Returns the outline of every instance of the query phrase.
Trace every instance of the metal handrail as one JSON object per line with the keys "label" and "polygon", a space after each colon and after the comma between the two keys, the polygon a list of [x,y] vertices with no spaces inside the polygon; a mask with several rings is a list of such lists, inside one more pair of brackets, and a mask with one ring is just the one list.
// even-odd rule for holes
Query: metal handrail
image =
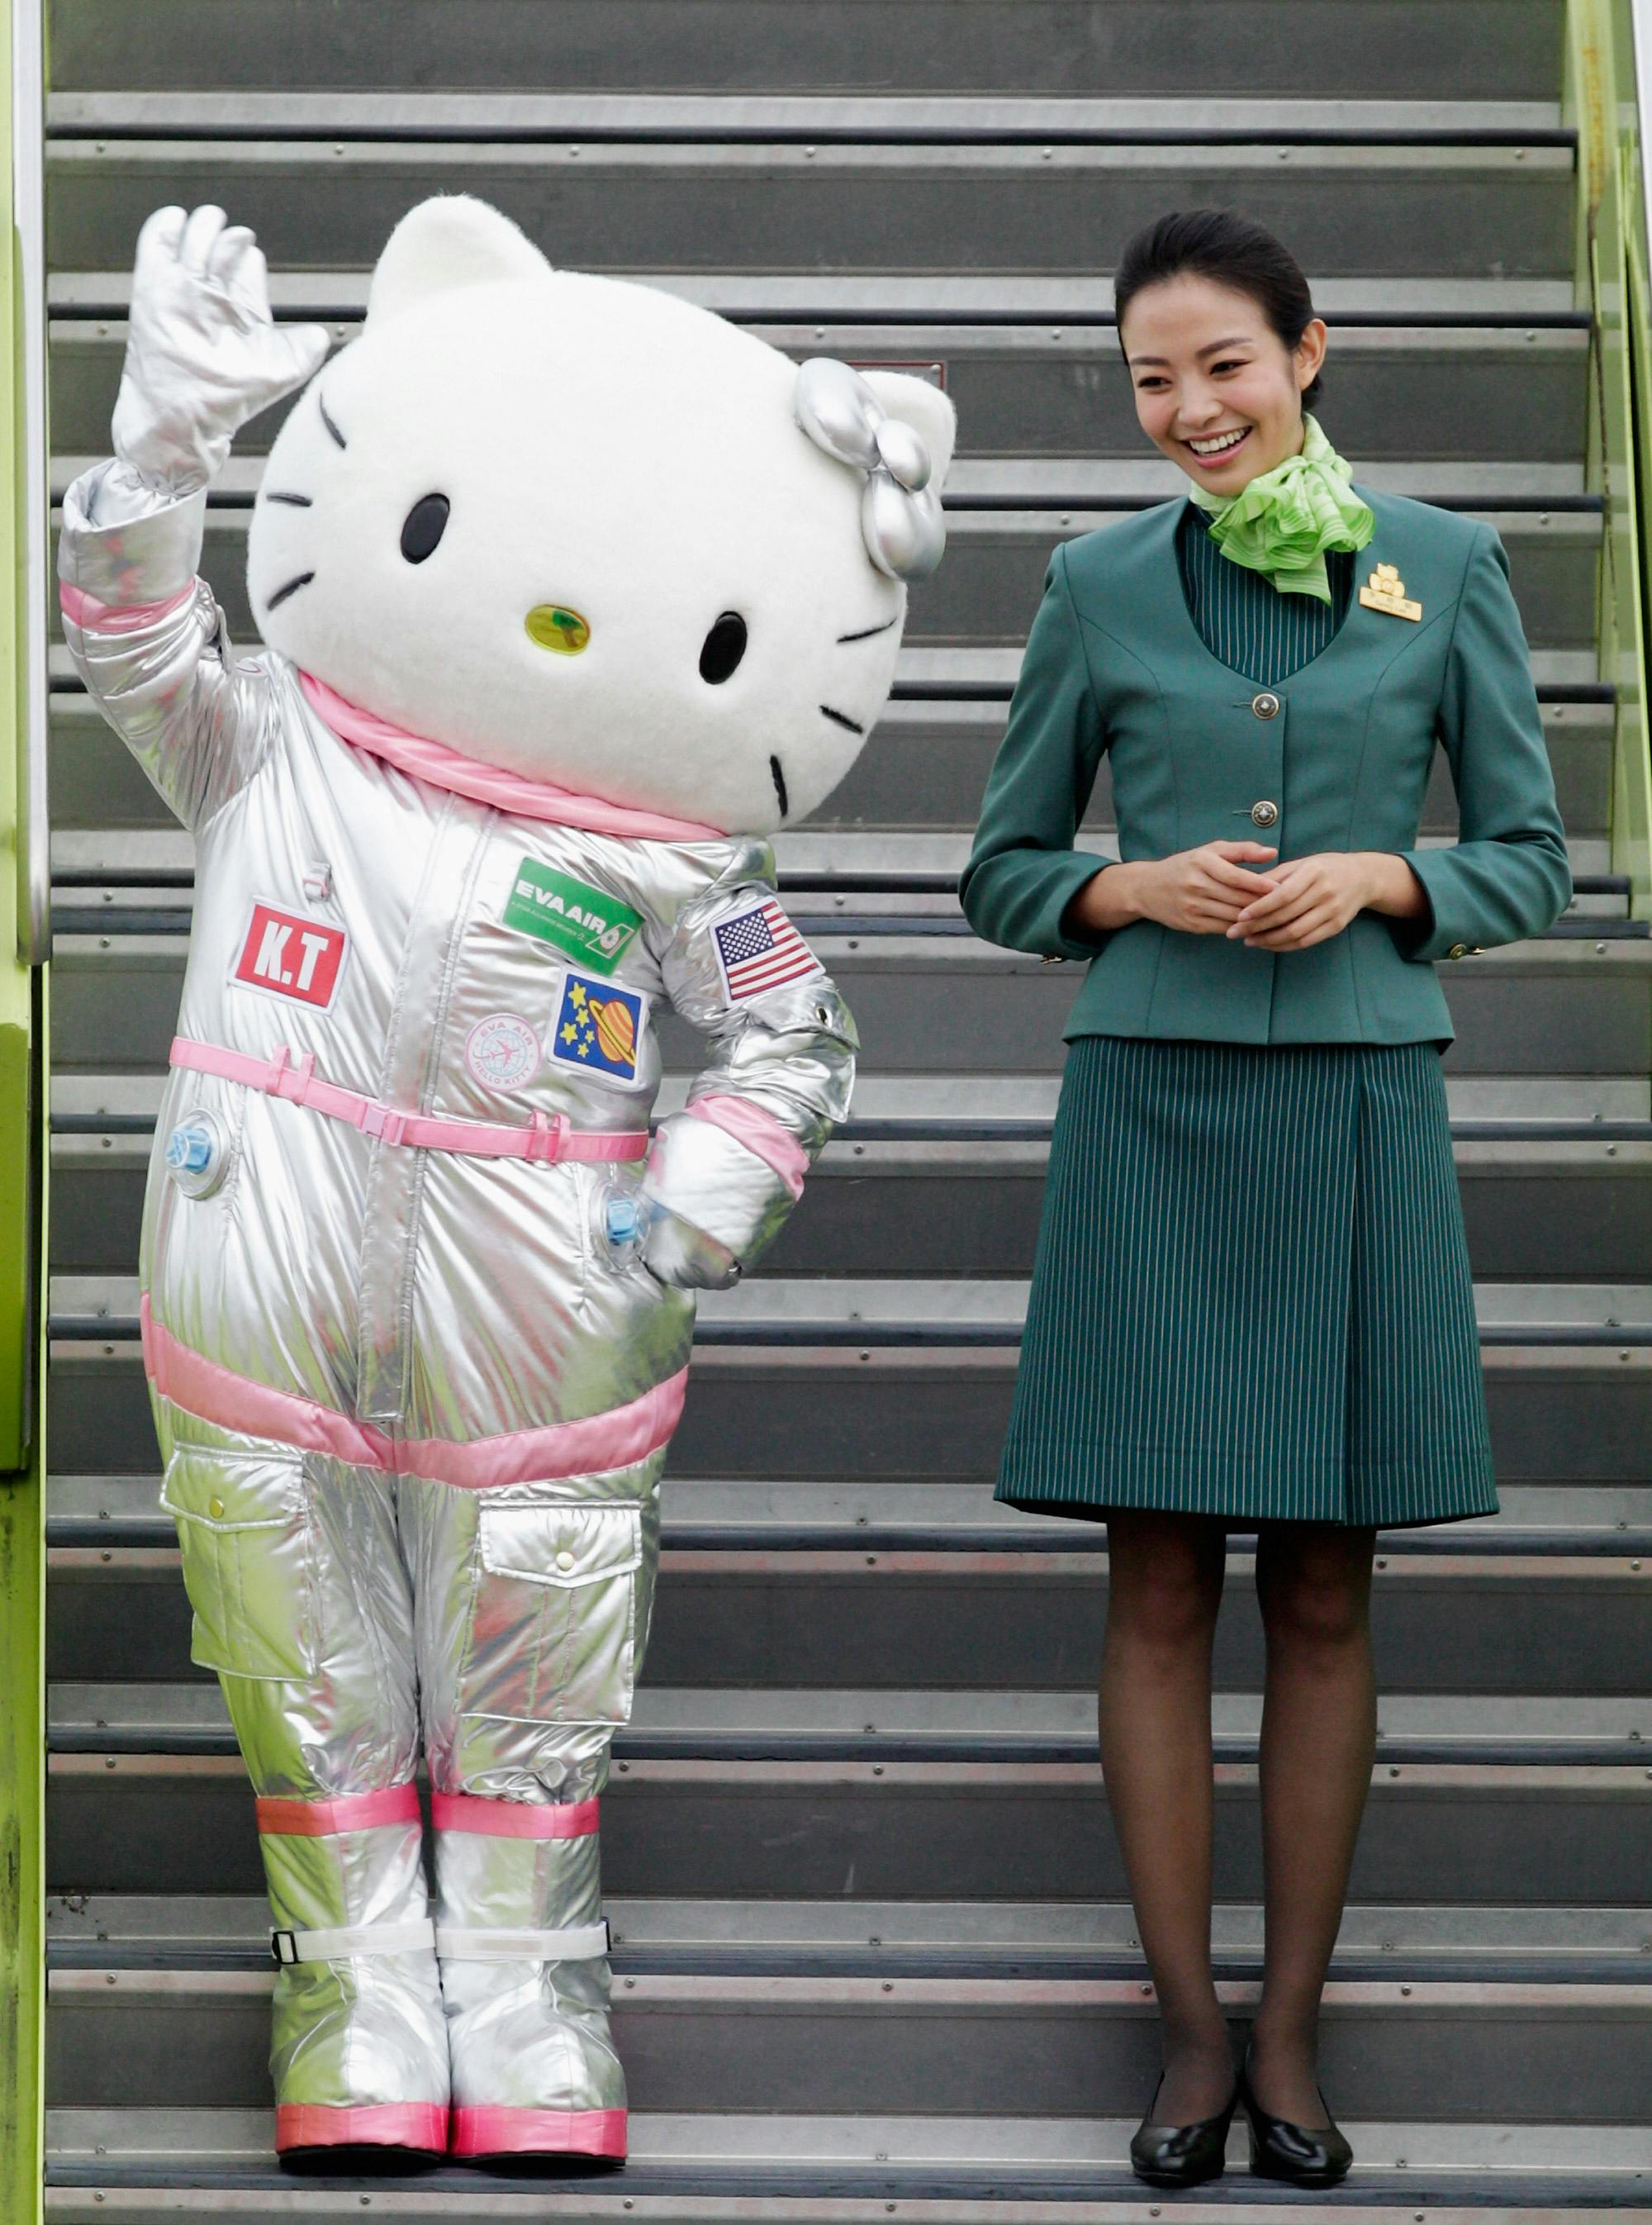
{"label": "metal handrail", "polygon": [[49,517],[44,212],[44,82],[43,16],[40,0],[21,0],[12,14],[12,203],[18,276],[22,441],[16,492],[24,595],[17,648],[20,726],[16,810],[17,941],[20,957],[31,967],[46,963],[51,948],[48,766],[49,718],[47,628],[49,580]]}

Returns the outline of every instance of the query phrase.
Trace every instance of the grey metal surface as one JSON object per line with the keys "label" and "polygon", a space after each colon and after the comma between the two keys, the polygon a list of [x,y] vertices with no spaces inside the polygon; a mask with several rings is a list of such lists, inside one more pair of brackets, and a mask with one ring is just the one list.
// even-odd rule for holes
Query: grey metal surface
{"label": "grey metal surface", "polygon": [[[1014,1355],[1006,1349],[890,1350],[870,1347],[805,1351],[704,1348],[695,1355],[689,1404],[672,1448],[674,1476],[745,1474],[811,1478],[825,1472],[918,1481],[992,1475],[1009,1412]],[[1642,1347],[1484,1348],[1482,1356],[1497,1469],[1502,1481],[1631,1484],[1645,1479],[1652,1434],[1652,1353]],[[92,1339],[53,1343],[47,1387],[54,1459],[68,1472],[136,1471],[155,1460],[154,1425],[135,1344]]]}
{"label": "grey metal surface", "polygon": [[[933,580],[914,585],[905,637],[914,648],[1019,648],[1038,602],[1053,548],[1078,535],[1104,529],[1128,512],[1081,509],[1065,512],[1037,510],[1000,512],[963,511],[949,517],[946,562]],[[1527,636],[1535,649],[1579,650],[1593,641],[1595,580],[1602,535],[1598,514],[1562,510],[1535,512],[1484,510],[1505,543]],[[232,639],[250,649],[258,637],[244,582],[249,511],[210,510],[201,566],[225,613]]]}
{"label": "grey metal surface", "polygon": [[1172,200],[1244,205],[1258,221],[1289,234],[1303,267],[1344,276],[1554,278],[1570,272],[1573,151],[1569,147],[956,147],[819,145],[622,146],[602,142],[514,146],[360,141],[219,143],[113,138],[53,143],[47,251],[53,269],[119,269],[130,259],[133,209],[232,196],[271,259],[291,272],[370,265],[403,210],[434,192],[471,189],[503,209],[554,258],[608,271],[1044,273],[1108,264],[1106,251]]}
{"label": "grey metal surface", "polygon": [[[605,1797],[604,1879],[610,1894],[737,1899],[1081,1900],[1122,1898],[1125,1887],[1095,1764],[883,1761],[623,1761]],[[1355,1863],[1351,1898],[1368,1901],[1527,1906],[1541,1935],[1549,1905],[1645,1908],[1647,1778],[1642,1767],[1474,1765],[1386,1765],[1377,1770]],[[205,1869],[222,1891],[250,1895],[263,1886],[249,1790],[238,1759],[92,1753],[53,1755],[48,1764],[48,1891],[179,1893],[198,1890]],[[1218,1899],[1255,1900],[1261,1888],[1255,1770],[1244,1765],[1222,1765],[1216,1778],[1215,1882]]]}
{"label": "grey metal surface", "polygon": [[[810,823],[820,828],[898,830],[922,840],[942,829],[960,829],[972,821],[1003,726],[1005,707],[1001,701],[905,701],[890,703],[850,776]],[[162,834],[177,829],[164,803],[82,695],[60,691],[52,699],[53,800],[55,827]],[[1605,704],[1548,703],[1542,713],[1562,819],[1574,834],[1587,835],[1607,826],[1610,806],[1611,707]],[[1423,822],[1429,833],[1443,833],[1455,825],[1455,805],[1444,756],[1435,761]],[[1104,766],[1087,821],[1104,824],[1110,814],[1111,783]]]}
{"label": "grey metal surface", "polygon": [[[823,1691],[864,1683],[881,1691],[1092,1690],[1109,1595],[1104,1531],[1092,1524],[1059,1561],[1048,1552],[976,1551],[778,1548],[744,1539],[723,1550],[666,1556],[646,1674],[649,1685],[740,1690],[769,1682]],[[1434,1557],[1394,1556],[1377,1577],[1373,1616],[1378,1683],[1386,1694],[1652,1695],[1652,1556],[1454,1561],[1444,1550]],[[85,1682],[206,1680],[190,1664],[190,1618],[175,1550],[55,1546],[48,1557],[48,1676]],[[1249,1567],[1231,1568],[1212,1672],[1218,1690],[1258,1690],[1265,1662]],[[1652,1708],[1643,1731],[1652,1751]]]}
{"label": "grey metal surface", "polygon": [[[816,936],[820,954],[855,1012],[869,1071],[889,1075],[977,1071],[985,1043],[998,1070],[1058,1073],[1065,1055],[1060,1034],[1081,974],[1075,966],[1048,966],[972,942]],[[1462,1074],[1641,1074],[1652,1065],[1652,1007],[1647,993],[1652,952],[1646,943],[1532,943],[1441,968],[1457,1032],[1447,1069]],[[61,934],[55,939],[54,1061],[60,1070],[90,1073],[160,1068],[174,1032],[184,949],[180,936],[103,936]],[[660,1030],[666,1062],[682,1068],[693,1054],[687,1033],[668,1022]],[[963,998],[970,1017],[960,1026]]]}
{"label": "grey metal surface", "polygon": [[57,88],[389,90],[404,86],[510,91],[548,75],[565,91],[761,92],[812,90],[1120,97],[1163,94],[1168,87],[1197,96],[1256,86],[1271,96],[1344,96],[1356,84],[1364,98],[1437,98],[1445,85],[1464,99],[1553,100],[1560,74],[1561,10],[1557,0],[1414,0],[1400,39],[1386,0],[1264,0],[1243,10],[1180,0],[907,0],[893,12],[858,0],[569,0],[559,9],[554,55],[523,41],[522,10],[509,0],[472,0],[459,19],[445,0],[406,0],[392,22],[367,0],[290,0],[278,12],[225,15],[214,0],[152,0],[142,26],[113,0],[80,0],[54,10],[54,86]]}
{"label": "grey metal surface", "polygon": [[[1551,488],[1551,474],[1579,487],[1586,399],[1587,332],[1527,326],[1372,327],[1336,325],[1321,415],[1344,452],[1360,460],[1361,477],[1377,485],[1386,470],[1452,485],[1460,467],[1501,463],[1530,495]],[[959,414],[959,458],[948,478],[953,499],[989,462],[996,477],[1016,461],[1038,461],[1055,493],[1076,496],[1101,459],[1127,459],[1140,471],[1139,435],[1115,333],[1110,325],[964,325],[944,324],[763,324],[759,336],[799,357],[826,351],[853,360],[939,363]],[[67,485],[74,456],[96,453],[106,434],[125,337],[123,319],[54,320],[50,334],[55,489]],[[239,436],[227,486],[252,484],[284,410],[269,410]],[[349,320],[338,325],[338,338],[352,338],[359,326]]]}
{"label": "grey metal surface", "polygon": [[[675,2111],[783,2110],[805,2091],[823,2112],[1019,2115],[1123,2114],[1152,2079],[1159,2054],[1155,2006],[1135,1980],[636,1976],[617,1981],[613,2025],[639,2108]],[[1495,2080],[1503,2115],[1518,2120],[1645,2125],[1644,2095],[1652,2076],[1652,1986],[1345,1983],[1332,1980],[1320,2019],[1324,2071],[1351,2115],[1452,2122]],[[47,1983],[47,2091],[48,2105],[158,2107],[174,2099],[180,2085],[207,2106],[256,2107],[266,2089],[268,1974],[120,1970],[57,1971]],[[1236,2019],[1254,2006],[1254,1987],[1231,1980],[1223,1990]]]}

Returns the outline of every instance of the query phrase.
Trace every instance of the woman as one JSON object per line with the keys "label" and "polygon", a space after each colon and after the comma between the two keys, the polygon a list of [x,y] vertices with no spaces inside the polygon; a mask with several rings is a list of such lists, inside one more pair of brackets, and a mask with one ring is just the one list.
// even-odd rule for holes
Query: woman
{"label": "woman", "polygon": [[[1298,265],[1273,236],[1230,212],[1169,215],[1130,241],[1115,284],[1119,334],[1142,431],[1192,481],[1189,497],[1064,545],[1054,556],[961,892],[975,929],[1001,945],[1090,964],[1074,1006],[1019,1377],[997,1495],[1022,1508],[1107,1521],[1111,1582],[1098,1710],[1103,1772],[1162,2020],[1163,2076],[1131,2152],[1141,2177],[1175,2186],[1218,2175],[1235,2105],[1249,2114],[1253,2171],[1309,2185],[1334,2184],[1352,2159],[1316,2084],[1317,2016],[1373,1760],[1376,1712],[1367,1609],[1375,1531],[1496,1512],[1473,1302],[1440,1062],[1453,1030],[1434,964],[1542,931],[1568,903],[1571,881],[1523,635],[1498,537],[1485,524],[1357,485],[1311,415],[1327,338]],[[1211,1655],[1229,1528],[1256,1532],[1256,1582],[1268,1644],[1260,1764],[1267,1941],[1263,1991],[1238,2082],[1211,1972]],[[1456,846],[1416,846],[1434,743],[1446,748],[1460,804]],[[1111,762],[1118,858],[1073,846],[1104,751]]]}

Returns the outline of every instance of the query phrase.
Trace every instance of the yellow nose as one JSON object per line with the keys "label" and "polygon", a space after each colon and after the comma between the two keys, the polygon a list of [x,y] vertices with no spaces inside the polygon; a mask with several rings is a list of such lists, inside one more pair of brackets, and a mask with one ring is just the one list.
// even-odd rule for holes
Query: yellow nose
{"label": "yellow nose", "polygon": [[527,632],[536,643],[556,653],[567,656],[577,655],[587,646],[592,632],[589,624],[580,614],[566,606],[548,604],[533,607],[524,620]]}

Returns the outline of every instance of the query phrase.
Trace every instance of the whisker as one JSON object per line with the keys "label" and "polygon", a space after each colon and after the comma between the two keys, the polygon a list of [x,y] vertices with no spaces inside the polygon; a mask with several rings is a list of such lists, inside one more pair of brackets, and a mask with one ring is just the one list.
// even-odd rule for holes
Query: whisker
{"label": "whisker", "polygon": [[847,715],[832,707],[822,704],[819,707],[822,714],[833,722],[857,735],[864,735],[864,726]]}
{"label": "whisker", "polygon": [[284,585],[269,598],[266,606],[267,612],[272,612],[294,593],[313,581],[316,574],[312,571],[299,575]]}
{"label": "whisker", "polygon": [[777,756],[770,755],[769,767],[782,817],[785,818],[788,814],[788,793],[780,761]]}
{"label": "whisker", "polygon": [[837,646],[858,642],[872,637],[889,630],[900,622],[898,618],[894,618],[883,624],[837,637]]}
{"label": "whisker", "polygon": [[291,506],[306,508],[313,506],[313,498],[299,493],[266,491],[262,498],[268,502]]}
{"label": "whisker", "polygon": [[318,388],[317,395],[318,405],[324,425],[332,439],[341,450],[346,448],[348,444],[345,437],[329,415],[323,399]]}

